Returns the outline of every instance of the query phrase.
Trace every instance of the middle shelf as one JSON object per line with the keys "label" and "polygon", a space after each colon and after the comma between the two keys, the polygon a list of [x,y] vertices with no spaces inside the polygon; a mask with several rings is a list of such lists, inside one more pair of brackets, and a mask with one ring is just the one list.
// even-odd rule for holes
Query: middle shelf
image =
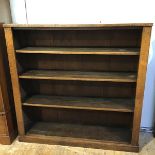
{"label": "middle shelf", "polygon": [[24,100],[23,103],[24,106],[45,107],[57,108],[76,109],[96,110],[112,111],[121,112],[133,112],[134,108],[134,99],[126,98],[99,98],[81,97],[73,97],[59,96],[41,95],[34,95]]}
{"label": "middle shelf", "polygon": [[22,79],[36,79],[53,80],[70,80],[87,81],[99,81],[104,82],[102,81],[117,82],[136,82],[137,78],[135,73],[133,72],[93,72],[75,71],[66,71],[48,70],[29,70],[19,75],[19,78]]}
{"label": "middle shelf", "polygon": [[16,50],[16,53],[25,53],[38,54],[36,53],[45,54],[71,54],[76,55],[80,54],[93,55],[91,54],[98,55],[139,55],[140,48],[106,48],[100,47],[96,48],[92,47],[83,48],[77,47],[79,48],[71,47],[40,47],[27,47],[25,48],[24,48]]}

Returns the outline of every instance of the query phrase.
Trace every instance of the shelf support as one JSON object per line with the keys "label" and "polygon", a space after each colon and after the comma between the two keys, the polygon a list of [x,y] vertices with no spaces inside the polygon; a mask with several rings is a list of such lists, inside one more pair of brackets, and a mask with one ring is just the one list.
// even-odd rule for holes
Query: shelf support
{"label": "shelf support", "polygon": [[5,28],[5,35],[7,47],[7,50],[9,62],[11,77],[11,79],[13,87],[13,91],[16,110],[17,121],[18,127],[18,131],[20,135],[24,135],[25,133],[23,118],[22,106],[21,101],[21,95],[20,91],[18,75],[17,71],[15,53],[13,39],[12,28]]}
{"label": "shelf support", "polygon": [[145,82],[147,67],[148,58],[149,50],[150,39],[151,31],[151,27],[143,27],[142,33],[141,46],[140,53],[139,64],[138,71],[137,84],[136,89],[135,106],[133,122],[132,137],[131,144],[134,145],[138,145],[139,139],[140,124],[141,120],[141,116],[143,101],[144,92],[145,86]]}

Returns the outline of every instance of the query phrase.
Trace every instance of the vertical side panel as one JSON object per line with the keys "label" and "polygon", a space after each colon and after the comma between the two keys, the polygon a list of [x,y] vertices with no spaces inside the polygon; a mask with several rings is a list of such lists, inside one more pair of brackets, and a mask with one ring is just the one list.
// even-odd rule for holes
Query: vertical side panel
{"label": "vertical side panel", "polygon": [[145,85],[146,72],[147,68],[148,57],[149,49],[150,39],[151,31],[151,27],[144,27],[142,33],[141,47],[140,54],[139,63],[138,74],[136,90],[135,105],[134,116],[133,123],[132,138],[132,142],[131,140],[132,145],[138,145],[139,139],[139,134],[141,118],[142,108],[143,100]]}
{"label": "vertical side panel", "polygon": [[5,28],[5,34],[7,49],[8,56],[10,69],[12,85],[13,85],[13,92],[15,104],[16,113],[18,126],[18,130],[20,135],[24,135],[25,133],[23,118],[22,106],[21,101],[21,95],[20,91],[18,75],[17,71],[16,62],[15,52],[13,42],[13,38],[12,29],[10,28]]}
{"label": "vertical side panel", "polygon": [[0,26],[0,99],[1,97],[0,102],[0,112],[2,111],[4,112],[8,112],[10,110],[9,99],[7,85],[7,75],[8,69],[7,71],[6,57],[5,53],[6,51],[4,37],[4,33],[3,28],[1,23]]}

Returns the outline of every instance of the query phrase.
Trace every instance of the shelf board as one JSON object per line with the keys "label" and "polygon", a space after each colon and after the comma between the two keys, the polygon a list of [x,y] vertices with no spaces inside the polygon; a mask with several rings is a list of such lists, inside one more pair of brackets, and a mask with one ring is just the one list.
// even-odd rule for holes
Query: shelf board
{"label": "shelf board", "polygon": [[63,71],[45,70],[30,70],[26,72],[20,75],[19,74],[19,78],[24,79],[36,79],[53,80],[67,80],[90,81],[98,81],[120,82],[136,82],[136,80],[137,78],[135,73],[111,72],[93,72],[75,71]]}
{"label": "shelf board", "polygon": [[133,112],[134,108],[134,99],[130,99],[106,98],[97,98],[79,97],[73,97],[55,96],[35,95],[31,97],[26,99],[23,103],[24,106],[43,107],[59,108],[76,109],[96,110],[112,111],[121,112]]}
{"label": "shelf board", "polygon": [[15,51],[18,53],[32,53],[49,54],[85,54],[89,55],[93,54],[100,55],[139,55],[139,50],[140,52],[139,48],[93,48],[95,47],[89,48],[76,48],[72,47],[69,48],[61,47],[62,48],[58,47],[59,48],[54,47],[25,47],[27,48],[23,48]]}
{"label": "shelf board", "polygon": [[119,27],[117,28],[124,27],[122,28],[127,27],[125,28],[131,27],[135,28],[137,27],[152,26],[153,26],[153,23],[119,23],[115,24],[4,24],[4,27],[20,28],[35,28],[33,29],[40,28],[51,28],[49,29],[56,28],[78,28],[76,29],[83,28],[87,28],[87,30],[90,28],[104,28],[108,27],[112,28],[116,28]]}
{"label": "shelf board", "polygon": [[109,141],[119,143],[129,143],[130,141],[131,136],[131,132],[129,129],[125,128],[106,127],[102,126],[83,125],[73,124],[52,123],[49,122],[36,122],[27,133],[27,135],[31,135],[35,136],[36,135],[41,136],[45,136],[58,139],[56,138],[60,137],[64,139],[68,138],[67,139],[69,140],[72,139],[76,140],[77,139],[86,140],[105,141]]}

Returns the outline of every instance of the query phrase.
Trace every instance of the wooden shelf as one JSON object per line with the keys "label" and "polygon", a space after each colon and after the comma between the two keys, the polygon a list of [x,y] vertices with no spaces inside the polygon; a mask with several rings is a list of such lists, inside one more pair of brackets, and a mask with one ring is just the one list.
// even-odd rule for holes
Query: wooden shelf
{"label": "wooden shelf", "polygon": [[139,53],[140,49],[138,48],[65,48],[61,47],[63,48],[57,47],[59,48],[41,47],[25,47],[27,48],[23,48],[15,51],[18,53],[33,53],[50,54],[85,54],[89,55],[93,54],[100,55],[139,55]]}
{"label": "wooden shelf", "polygon": [[72,97],[54,96],[36,95],[26,99],[23,103],[24,106],[45,107],[58,108],[77,109],[96,110],[112,111],[121,112],[133,112],[134,108],[134,99],[120,99],[114,98],[116,99],[106,98],[97,98],[79,97]]}
{"label": "wooden shelf", "polygon": [[81,125],[75,124],[64,124],[58,123],[40,122],[36,122],[32,127],[27,133],[27,135],[36,136],[34,135],[45,136],[51,136],[52,139],[56,139],[59,137],[61,137],[61,139],[66,138],[69,140],[71,138],[73,138],[75,141],[78,137],[78,139],[87,140],[103,141],[108,141],[120,143],[129,143],[131,134],[129,129],[125,128],[106,127],[102,126]]}
{"label": "wooden shelf", "polygon": [[31,70],[19,75],[19,78],[24,79],[37,79],[54,80],[70,80],[87,81],[103,81],[120,82],[136,82],[136,74],[132,73],[114,72],[90,72],[72,71],[61,71],[43,70]]}

